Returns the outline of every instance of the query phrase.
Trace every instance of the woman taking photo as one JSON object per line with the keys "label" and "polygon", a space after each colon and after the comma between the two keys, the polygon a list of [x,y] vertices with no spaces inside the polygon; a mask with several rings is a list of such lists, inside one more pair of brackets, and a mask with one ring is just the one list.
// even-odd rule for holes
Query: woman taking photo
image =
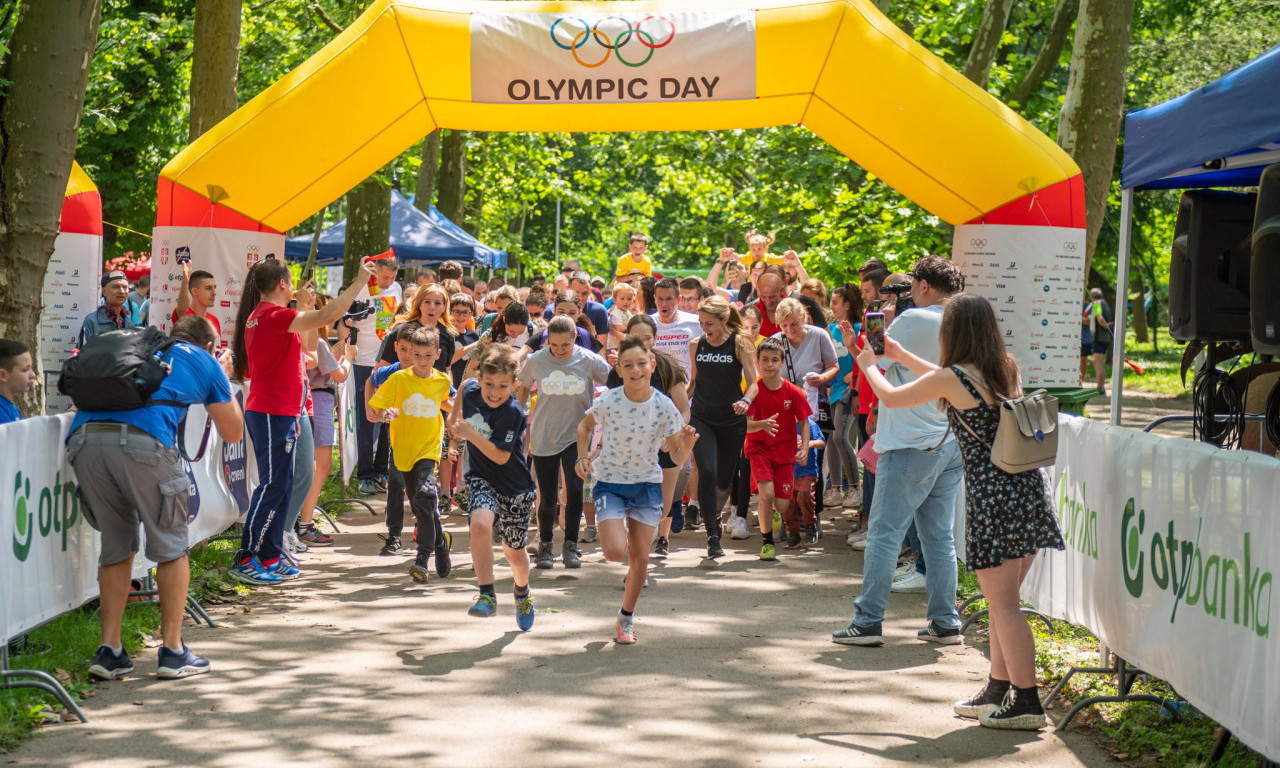
{"label": "woman taking photo", "polygon": [[720,512],[729,494],[746,435],[746,412],[757,392],[754,346],[746,336],[740,334],[742,323],[737,310],[722,297],[712,296],[698,304],[699,323],[704,335],[688,343],[692,362],[689,388],[692,402],[690,423],[700,436],[693,449],[693,459],[698,471],[697,496],[706,524],[708,557],[722,557]]}
{"label": "woman taking photo", "polygon": [[839,498],[823,499],[826,505],[856,506],[861,500],[861,496],[856,451],[849,439],[850,428],[855,429],[856,375],[853,353],[845,346],[839,326],[841,322],[852,323],[856,335],[860,330],[863,312],[861,296],[857,288],[849,282],[832,292],[831,309],[836,320],[827,327],[836,351],[838,367],[836,378],[831,382],[829,397],[832,413],[832,435],[828,441],[827,457],[831,490],[839,494]]}
{"label": "woman taking photo", "polygon": [[1035,730],[1043,727],[1046,719],[1036,690],[1034,637],[1020,610],[1019,590],[1037,552],[1043,548],[1063,549],[1063,541],[1051,506],[1046,480],[1039,470],[1010,474],[995,466],[989,457],[1000,419],[1000,402],[1021,395],[1017,363],[1005,350],[994,312],[986,298],[964,294],[954,297],[945,309],[940,330],[940,365],[934,365],[911,354],[886,336],[884,354],[921,377],[900,387],[892,387],[876,365],[876,355],[867,347],[858,355],[857,364],[885,407],[906,408],[939,400],[946,407],[952,433],[956,435],[963,458],[966,494],[967,566],[974,571],[990,609],[991,668],[988,683],[974,698],[954,705],[958,716],[978,719],[983,726],[1001,729]]}
{"label": "woman taking photo", "polygon": [[[292,275],[283,261],[267,258],[249,270],[237,315],[233,344],[233,371],[235,379],[252,381],[245,405],[245,424],[253,444],[260,483],[254,490],[231,575],[249,584],[273,584],[297,577],[300,572],[281,558],[293,476],[293,450],[306,391],[306,378],[301,334],[330,326],[344,314],[376,269],[371,263],[362,264],[362,275],[322,309],[301,312],[287,307],[292,291]],[[299,288],[299,304],[310,307],[314,301],[309,283]]]}

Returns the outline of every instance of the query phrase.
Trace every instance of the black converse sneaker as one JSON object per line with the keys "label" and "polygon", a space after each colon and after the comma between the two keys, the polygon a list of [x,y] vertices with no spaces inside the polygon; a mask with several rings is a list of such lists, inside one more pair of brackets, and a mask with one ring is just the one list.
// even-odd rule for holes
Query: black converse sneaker
{"label": "black converse sneaker", "polygon": [[976,696],[966,701],[957,701],[954,705],[954,711],[958,716],[971,719],[977,719],[981,713],[987,713],[992,712],[999,708],[1010,685],[1009,681],[998,680],[990,677],[985,686]]}
{"label": "black converse sneaker", "polygon": [[1046,719],[1036,687],[1020,689],[1011,686],[1008,691],[1000,707],[990,712],[980,712],[977,719],[981,725],[995,729],[1022,730],[1038,730],[1046,726]]}

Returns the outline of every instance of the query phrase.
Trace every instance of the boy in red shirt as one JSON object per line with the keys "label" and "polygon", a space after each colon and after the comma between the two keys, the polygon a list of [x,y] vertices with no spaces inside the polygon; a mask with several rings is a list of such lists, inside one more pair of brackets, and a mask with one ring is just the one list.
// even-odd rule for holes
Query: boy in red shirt
{"label": "boy in red shirt", "polygon": [[758,488],[760,526],[764,540],[760,555],[761,560],[776,560],[776,551],[773,536],[776,529],[780,534],[782,513],[786,511],[792,496],[795,465],[806,461],[809,453],[809,430],[801,431],[799,449],[796,443],[797,423],[806,423],[812,412],[803,391],[782,377],[785,349],[781,340],[765,337],[756,349],[759,384],[758,394],[747,410],[747,432],[745,452]]}

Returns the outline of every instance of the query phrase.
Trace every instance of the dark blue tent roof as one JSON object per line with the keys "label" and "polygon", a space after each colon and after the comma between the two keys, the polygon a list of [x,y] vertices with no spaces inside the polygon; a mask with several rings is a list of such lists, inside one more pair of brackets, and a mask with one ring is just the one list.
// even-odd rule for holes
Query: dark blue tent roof
{"label": "dark blue tent roof", "polygon": [[[392,190],[390,222],[390,244],[400,262],[420,266],[436,266],[452,259],[466,266],[505,268],[507,253],[485,245],[450,222],[432,207],[430,214],[420,211],[396,191]],[[316,265],[327,266],[342,264],[345,240],[346,220],[344,219],[322,231],[317,251]],[[286,239],[285,258],[294,261],[305,261],[309,254],[312,238],[311,233]]]}
{"label": "dark blue tent roof", "polygon": [[1125,119],[1125,137],[1122,188],[1175,188],[1256,186],[1263,168],[1280,160],[1280,99],[1275,98],[1276,85],[1280,80],[1280,45],[1238,69],[1209,84],[1157,106],[1129,113]]}

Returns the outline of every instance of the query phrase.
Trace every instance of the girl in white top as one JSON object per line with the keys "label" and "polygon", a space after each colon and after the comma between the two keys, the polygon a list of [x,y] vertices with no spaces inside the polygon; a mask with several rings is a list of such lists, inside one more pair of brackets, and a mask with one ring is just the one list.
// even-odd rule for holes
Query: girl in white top
{"label": "girl in white top", "polygon": [[[618,562],[631,553],[623,601],[616,625],[616,642],[629,645],[636,642],[633,613],[646,578],[649,546],[662,513],[662,471],[658,459],[658,450],[666,450],[677,464],[684,464],[698,435],[693,428],[683,424],[682,416],[670,399],[654,390],[650,382],[653,360],[642,340],[629,336],[620,343],[617,369],[624,386],[606,392],[597,398],[578,427],[576,473],[584,479],[594,473],[596,480],[593,490],[601,546],[607,560]],[[591,437],[597,424],[602,428],[601,454],[595,461],[588,456]]]}

